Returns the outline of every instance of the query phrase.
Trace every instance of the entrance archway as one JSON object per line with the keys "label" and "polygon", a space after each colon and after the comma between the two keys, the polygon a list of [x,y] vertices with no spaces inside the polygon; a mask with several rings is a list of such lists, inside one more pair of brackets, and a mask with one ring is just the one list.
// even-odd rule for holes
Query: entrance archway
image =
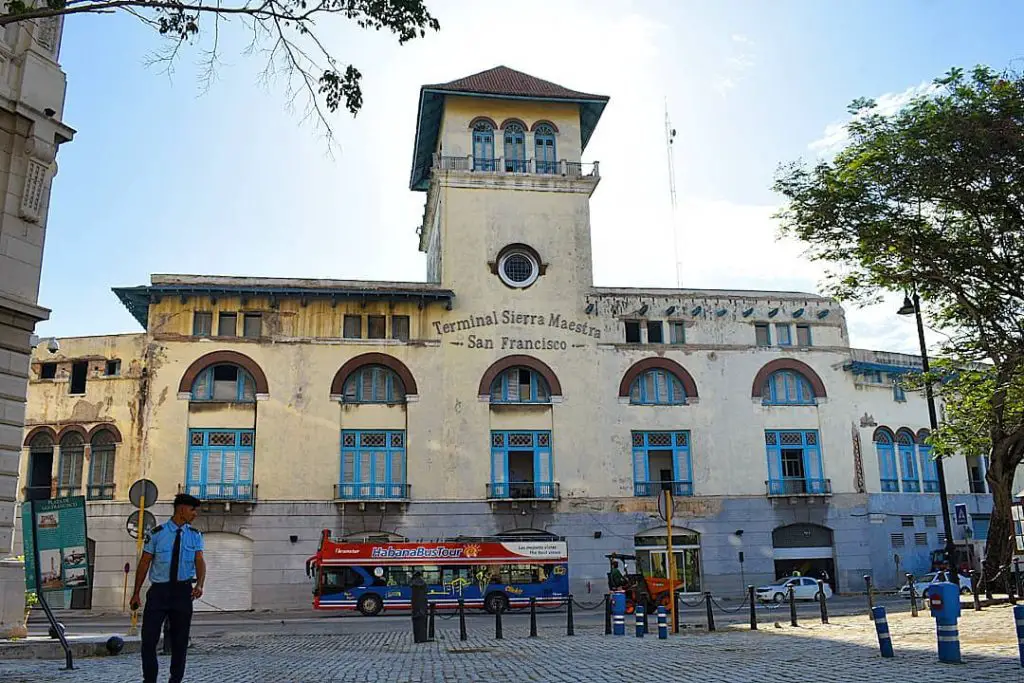
{"label": "entrance archway", "polygon": [[808,523],[798,523],[778,527],[772,531],[773,554],[776,578],[790,576],[797,572],[801,575],[817,579],[822,578],[828,582],[834,593],[838,591],[835,567],[833,531],[829,527]]}
{"label": "entrance archway", "polygon": [[[701,593],[701,582],[700,534],[693,530],[672,526],[672,550],[675,562],[676,581],[681,585],[683,593]],[[639,532],[634,538],[634,544],[637,563],[645,575],[657,578],[668,578],[667,526]]]}

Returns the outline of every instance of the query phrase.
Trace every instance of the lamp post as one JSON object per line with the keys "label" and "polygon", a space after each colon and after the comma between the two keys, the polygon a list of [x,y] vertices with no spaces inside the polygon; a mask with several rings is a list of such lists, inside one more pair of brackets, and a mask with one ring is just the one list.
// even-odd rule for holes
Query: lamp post
{"label": "lamp post", "polygon": [[[912,297],[906,296],[902,307],[896,312],[900,315],[915,315],[922,362],[922,368],[925,375],[925,393],[929,415],[930,427],[933,434],[938,428],[937,415],[931,381],[927,376],[930,370],[927,352],[919,296],[915,290]],[[939,487],[939,491],[944,531],[946,540],[945,547],[948,571],[953,571],[959,578],[959,570],[955,564],[955,551],[949,509],[947,489],[944,474],[943,458],[939,457],[935,460]]]}

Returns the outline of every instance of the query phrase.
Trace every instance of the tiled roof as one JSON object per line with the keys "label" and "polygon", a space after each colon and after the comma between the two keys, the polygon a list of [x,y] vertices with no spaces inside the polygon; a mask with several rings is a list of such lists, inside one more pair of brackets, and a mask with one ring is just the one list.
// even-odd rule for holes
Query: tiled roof
{"label": "tiled roof", "polygon": [[562,86],[504,66],[500,66],[446,83],[422,86],[427,90],[489,94],[501,96],[548,98],[574,100],[596,100],[607,101],[609,97],[571,90]]}

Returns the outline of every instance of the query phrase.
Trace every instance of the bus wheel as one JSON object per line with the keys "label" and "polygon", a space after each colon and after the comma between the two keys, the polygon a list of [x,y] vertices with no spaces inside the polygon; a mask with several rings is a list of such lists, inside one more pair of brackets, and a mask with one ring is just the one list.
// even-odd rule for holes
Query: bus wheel
{"label": "bus wheel", "polygon": [[382,601],[380,597],[374,594],[364,594],[359,600],[357,604],[358,609],[364,616],[374,616],[380,613],[383,607]]}
{"label": "bus wheel", "polygon": [[484,603],[485,610],[489,613],[493,614],[497,612],[503,612],[507,610],[508,606],[508,599],[503,593],[493,592],[495,593],[488,594]]}

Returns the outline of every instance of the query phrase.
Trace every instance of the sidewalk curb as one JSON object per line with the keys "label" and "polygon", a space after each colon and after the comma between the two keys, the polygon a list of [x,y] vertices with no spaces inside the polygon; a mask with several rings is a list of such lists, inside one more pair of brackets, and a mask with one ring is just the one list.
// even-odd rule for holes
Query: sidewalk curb
{"label": "sidewalk curb", "polygon": [[[59,640],[42,637],[31,637],[27,639],[11,640],[0,640],[0,660],[22,660],[31,659],[64,660],[65,654]],[[122,639],[124,643],[119,655],[137,653],[141,650],[141,639],[137,636],[132,637],[116,634],[93,634],[85,636],[74,636],[68,640],[74,659],[82,658],[112,656],[107,650],[106,643],[111,636],[116,635]]]}

